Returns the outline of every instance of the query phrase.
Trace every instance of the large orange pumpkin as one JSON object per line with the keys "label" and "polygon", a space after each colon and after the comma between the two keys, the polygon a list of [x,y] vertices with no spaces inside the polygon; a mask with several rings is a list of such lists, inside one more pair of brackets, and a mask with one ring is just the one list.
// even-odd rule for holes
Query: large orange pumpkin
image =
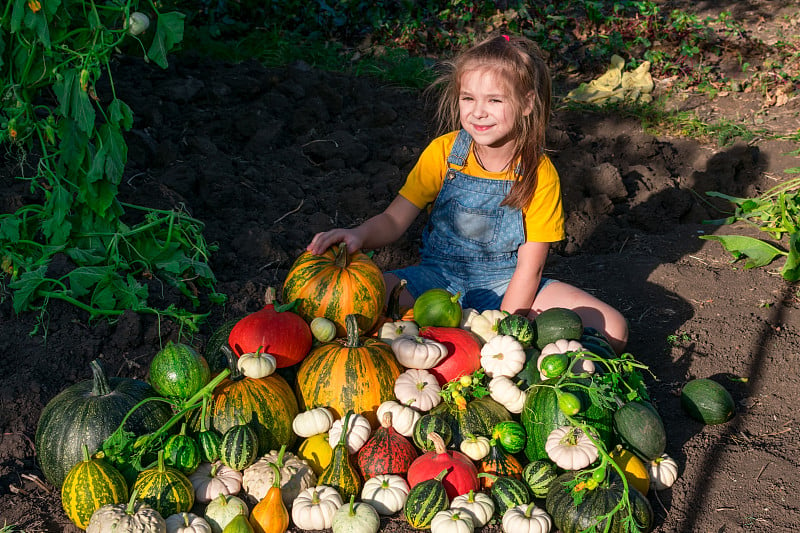
{"label": "large orange pumpkin", "polygon": [[366,332],[372,329],[383,311],[386,295],[385,285],[381,271],[367,255],[359,251],[349,254],[345,244],[341,243],[320,255],[305,251],[298,257],[288,273],[283,286],[283,302],[299,301],[294,311],[310,323],[316,317],[326,317],[337,325],[337,336],[342,337],[346,335],[345,319],[347,315],[353,314],[357,316],[359,329]]}
{"label": "large orange pumpkin", "polygon": [[[247,378],[237,369],[236,358],[228,347],[223,347],[227,352],[231,374],[214,389],[211,400],[206,408],[210,427],[222,434],[231,427],[240,423],[240,417],[255,431],[259,441],[258,455],[263,455],[284,445],[291,448],[296,437],[292,429],[292,421],[299,412],[297,401],[291,387],[284,378],[276,373],[264,378]],[[196,423],[199,427],[199,416]]]}
{"label": "large orange pumpkin", "polygon": [[377,409],[381,403],[394,398],[394,384],[402,370],[389,345],[379,340],[360,336],[356,315],[347,315],[347,336],[313,348],[301,364],[297,374],[297,392],[300,408],[306,410],[322,406],[329,407],[340,419],[350,410],[366,416],[373,427],[377,427]]}

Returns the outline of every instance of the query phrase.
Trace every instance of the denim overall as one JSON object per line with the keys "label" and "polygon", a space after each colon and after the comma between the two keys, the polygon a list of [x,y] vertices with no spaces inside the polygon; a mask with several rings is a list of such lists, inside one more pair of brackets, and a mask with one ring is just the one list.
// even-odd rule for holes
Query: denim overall
{"label": "denim overall", "polygon": [[[517,250],[525,241],[523,214],[519,209],[500,205],[514,184],[512,180],[497,180],[472,176],[457,170],[465,166],[473,138],[463,129],[458,134],[447,160],[449,169],[430,214],[429,220],[422,234],[421,264],[390,272],[408,281],[407,287],[414,299],[430,288],[444,288],[453,294],[461,292],[461,306],[480,311],[499,308],[517,263]],[[540,288],[550,281],[543,279]]]}

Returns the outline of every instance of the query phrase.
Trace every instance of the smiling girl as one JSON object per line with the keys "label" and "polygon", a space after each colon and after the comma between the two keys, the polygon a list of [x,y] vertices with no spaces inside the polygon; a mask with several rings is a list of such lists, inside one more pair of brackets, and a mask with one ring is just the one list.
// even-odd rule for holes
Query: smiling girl
{"label": "smiling girl", "polygon": [[586,325],[604,333],[618,353],[624,349],[628,334],[627,321],[617,310],[584,291],[566,283],[541,276],[551,244],[565,238],[559,176],[545,152],[545,133],[550,114],[551,86],[549,71],[536,44],[526,38],[501,35],[485,40],[458,55],[432,87],[441,90],[437,115],[441,134],[423,152],[397,196],[386,210],[354,228],[339,228],[316,234],[306,249],[319,255],[337,242],[346,242],[349,251],[378,248],[398,240],[424,208],[431,211],[423,233],[420,264],[384,273],[388,291],[404,278],[408,282],[400,304],[411,306],[414,298],[433,287],[461,293],[461,305],[479,310],[499,309],[533,318],[545,309],[560,307],[575,310]]}

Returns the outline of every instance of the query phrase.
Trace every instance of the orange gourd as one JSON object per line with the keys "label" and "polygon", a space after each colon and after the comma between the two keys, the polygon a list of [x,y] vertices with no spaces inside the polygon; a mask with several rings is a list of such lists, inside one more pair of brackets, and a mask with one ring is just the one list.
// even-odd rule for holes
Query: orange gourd
{"label": "orange gourd", "polygon": [[281,473],[277,466],[273,463],[269,463],[273,470],[273,484],[264,497],[253,509],[249,519],[255,533],[284,533],[288,530],[289,522],[289,514],[287,509],[283,502],[281,491]]}

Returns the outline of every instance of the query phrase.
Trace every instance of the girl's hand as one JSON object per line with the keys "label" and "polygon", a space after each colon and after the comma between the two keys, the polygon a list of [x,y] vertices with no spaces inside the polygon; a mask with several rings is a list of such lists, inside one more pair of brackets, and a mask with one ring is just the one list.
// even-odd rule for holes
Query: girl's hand
{"label": "girl's hand", "polygon": [[361,248],[363,244],[363,240],[354,229],[347,229],[337,228],[324,232],[318,233],[313,237],[306,250],[314,254],[319,255],[323,253],[333,245],[342,242],[346,243],[348,252],[352,253]]}

